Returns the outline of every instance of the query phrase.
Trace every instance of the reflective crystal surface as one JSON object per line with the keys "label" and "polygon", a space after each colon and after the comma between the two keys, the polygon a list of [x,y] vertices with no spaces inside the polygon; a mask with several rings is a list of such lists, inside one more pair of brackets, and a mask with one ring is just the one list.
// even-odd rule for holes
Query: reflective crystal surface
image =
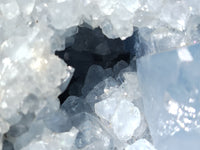
{"label": "reflective crystal surface", "polygon": [[137,60],[138,71],[138,75],[140,80],[143,91],[144,101],[144,110],[146,118],[148,123],[155,147],[160,150],[175,150],[179,149],[186,150],[190,149],[197,150],[199,149],[200,143],[197,141],[200,137],[200,92],[200,71],[199,67],[200,61],[200,44],[190,46],[181,48],[176,50],[144,56]]}

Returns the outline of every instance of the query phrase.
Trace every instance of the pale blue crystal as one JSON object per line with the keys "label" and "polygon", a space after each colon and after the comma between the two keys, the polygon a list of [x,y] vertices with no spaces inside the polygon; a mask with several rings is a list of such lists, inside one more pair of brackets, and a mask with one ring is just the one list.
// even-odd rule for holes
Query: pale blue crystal
{"label": "pale blue crystal", "polygon": [[144,98],[144,109],[145,113],[149,126],[152,137],[156,148],[160,150],[199,150],[200,145],[199,141],[200,137],[200,73],[200,44],[195,45],[166,52],[159,53],[152,55],[143,56],[137,60],[138,75],[143,92]]}

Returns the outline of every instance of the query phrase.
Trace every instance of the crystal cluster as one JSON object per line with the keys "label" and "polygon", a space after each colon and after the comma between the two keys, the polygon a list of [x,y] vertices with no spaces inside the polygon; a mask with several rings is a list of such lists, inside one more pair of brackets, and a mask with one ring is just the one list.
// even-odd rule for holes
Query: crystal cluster
{"label": "crystal cluster", "polygon": [[[74,36],[78,31],[77,26],[82,25],[91,28],[100,27],[105,35],[110,38],[119,38],[123,40],[132,35],[134,26],[139,27],[139,34],[135,48],[139,57],[146,54],[169,50],[199,42],[200,32],[199,26],[200,22],[200,7],[197,0],[162,0],[158,1],[152,0],[56,0],[0,0],[0,7],[0,150],[4,144],[4,149],[26,150],[35,149],[45,150],[50,149],[116,149],[156,149],[149,143],[151,139],[145,117],[148,121],[153,140],[158,148],[159,138],[154,129],[168,131],[167,126],[171,135],[174,131],[184,129],[194,137],[194,144],[196,139],[195,133],[188,132],[199,125],[199,116],[197,107],[199,84],[197,76],[199,75],[198,67],[199,61],[199,47],[194,47],[191,53],[187,50],[178,50],[178,58],[174,52],[169,56],[165,53],[154,60],[148,57],[142,57],[138,66],[140,80],[144,91],[144,110],[138,85],[137,76],[133,69],[133,63],[129,65],[121,61],[112,68],[106,69],[94,65],[90,67],[80,96],[69,96],[61,108],[57,97],[69,84],[74,72],[74,68],[66,65],[61,59],[54,55],[55,50],[60,50],[74,43]],[[189,126],[176,121],[180,110],[187,114],[181,121],[192,122]],[[97,53],[103,55],[109,51],[104,43],[95,49]],[[165,121],[162,130],[155,120],[155,127],[152,120],[157,118],[158,114],[162,115],[160,121]],[[166,132],[167,145],[174,145]],[[144,74],[152,76],[156,79],[150,82]],[[165,98],[160,97],[156,89],[164,93]],[[166,109],[161,110],[164,102],[168,111],[166,116]],[[169,59],[172,66],[171,71],[167,66]],[[152,105],[153,112],[147,113]],[[149,104],[148,97],[152,100],[153,104]],[[183,100],[190,98],[189,104]],[[163,82],[160,86],[156,84]],[[173,73],[164,78],[169,73]],[[171,110],[171,106],[176,108]],[[183,135],[180,135],[182,141]]]}
{"label": "crystal cluster", "polygon": [[[118,75],[114,78],[111,73],[107,74],[106,70],[97,65],[94,65],[89,68],[88,73],[86,77],[86,82],[89,77],[96,76],[96,71],[100,75],[98,76],[105,79],[103,81],[99,81],[99,78],[94,78],[90,79],[90,83],[85,82],[85,84],[82,89],[82,93],[86,95],[84,99],[83,95],[79,97],[75,96],[69,96],[66,101],[62,104],[61,109],[65,111],[68,115],[72,121],[72,125],[78,128],[79,132],[75,144],[78,148],[89,149],[96,149],[112,149],[116,147],[120,149],[124,148],[128,146],[127,141],[132,140],[134,141],[141,138],[149,136],[148,128],[145,119],[144,119],[141,101],[141,96],[139,91],[137,77],[135,72],[133,72],[133,66],[129,66],[124,68],[124,66],[119,64],[123,64],[126,63],[122,61],[117,64],[111,70],[112,73],[114,69],[121,70]],[[91,91],[85,90],[94,85],[94,83],[97,83]],[[134,89],[130,88],[133,84],[135,85]]]}

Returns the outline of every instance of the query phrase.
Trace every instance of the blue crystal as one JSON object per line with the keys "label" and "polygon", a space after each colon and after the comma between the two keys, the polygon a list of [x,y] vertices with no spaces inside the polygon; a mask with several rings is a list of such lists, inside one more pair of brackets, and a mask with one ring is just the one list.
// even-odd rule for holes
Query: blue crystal
{"label": "blue crystal", "polygon": [[160,150],[199,150],[200,146],[200,141],[199,143],[200,135],[200,44],[194,45],[170,51],[163,52],[152,55],[147,55],[140,58],[137,61],[138,76],[143,93],[145,115],[148,123],[155,147]]}

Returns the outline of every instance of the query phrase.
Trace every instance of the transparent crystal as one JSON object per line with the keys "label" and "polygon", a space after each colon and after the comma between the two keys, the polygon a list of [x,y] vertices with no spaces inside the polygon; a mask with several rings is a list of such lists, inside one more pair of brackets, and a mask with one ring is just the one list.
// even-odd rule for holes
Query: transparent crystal
{"label": "transparent crystal", "polygon": [[144,99],[144,110],[146,118],[148,123],[155,147],[160,150],[166,150],[168,149],[175,150],[179,149],[186,150],[191,148],[195,150],[199,149],[200,144],[199,144],[198,140],[200,137],[199,130],[200,132],[200,126],[199,117],[200,111],[199,107],[200,105],[199,100],[200,96],[199,92],[200,88],[199,76],[200,76],[199,66],[200,62],[200,44],[190,46],[181,48],[176,50],[144,56],[137,60],[138,71],[138,75],[140,80],[143,91]]}

